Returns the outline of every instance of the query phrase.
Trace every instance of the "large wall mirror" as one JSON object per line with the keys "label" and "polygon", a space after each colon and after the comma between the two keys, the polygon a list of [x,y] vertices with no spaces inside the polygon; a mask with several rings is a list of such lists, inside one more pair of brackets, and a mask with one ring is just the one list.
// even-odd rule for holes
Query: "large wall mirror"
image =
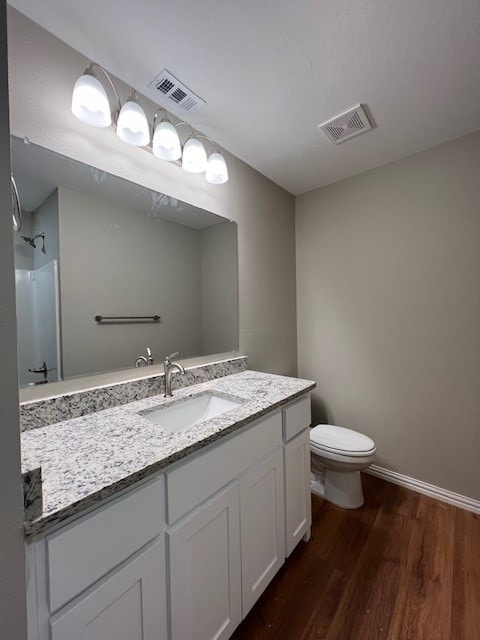
{"label": "large wall mirror", "polygon": [[15,260],[17,307],[19,382],[21,387],[132,367],[149,346],[157,363],[168,353],[178,350],[183,358],[234,351],[238,348],[238,269],[236,224],[226,219],[17,138],[12,137],[12,167],[20,199],[23,221],[21,230],[15,232]]}

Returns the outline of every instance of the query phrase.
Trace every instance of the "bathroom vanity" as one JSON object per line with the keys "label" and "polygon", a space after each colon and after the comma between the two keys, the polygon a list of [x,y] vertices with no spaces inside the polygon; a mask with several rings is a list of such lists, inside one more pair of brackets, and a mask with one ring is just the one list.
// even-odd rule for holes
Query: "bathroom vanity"
{"label": "bathroom vanity", "polygon": [[[26,523],[28,578],[29,640],[204,640],[229,638],[302,537],[308,541],[311,526],[309,460],[310,392],[315,383],[245,370],[238,373],[177,390],[172,399],[155,396],[56,424],[26,431],[22,436],[26,466],[42,465],[44,503],[42,515]],[[232,404],[218,405],[228,410],[176,432],[161,425],[161,411],[194,400],[200,402],[207,393]]]}

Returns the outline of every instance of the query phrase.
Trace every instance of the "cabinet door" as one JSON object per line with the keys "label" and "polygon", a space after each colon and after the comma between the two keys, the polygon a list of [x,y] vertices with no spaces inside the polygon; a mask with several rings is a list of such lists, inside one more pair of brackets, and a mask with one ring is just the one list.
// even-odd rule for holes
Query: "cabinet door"
{"label": "cabinet door", "polygon": [[310,453],[309,428],[285,445],[285,455],[286,523],[286,552],[287,558],[302,537],[310,534],[311,522],[310,466]]}
{"label": "cabinet door", "polygon": [[84,597],[61,610],[50,619],[52,640],[165,640],[167,636],[166,631],[166,585],[164,540],[156,543],[96,587],[92,587]]}
{"label": "cabinet door", "polygon": [[242,558],[242,594],[243,614],[244,618],[283,563],[285,558],[284,497],[283,453],[281,447],[240,479],[241,540]]}
{"label": "cabinet door", "polygon": [[235,484],[218,495],[198,510],[175,526],[168,534],[170,551],[171,625],[171,640],[220,640],[229,638],[241,620],[241,585],[238,484]]}

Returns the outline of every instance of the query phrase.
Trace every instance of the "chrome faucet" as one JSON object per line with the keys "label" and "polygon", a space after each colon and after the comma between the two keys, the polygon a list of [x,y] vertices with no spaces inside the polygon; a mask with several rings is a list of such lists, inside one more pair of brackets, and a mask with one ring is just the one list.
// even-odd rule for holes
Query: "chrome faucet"
{"label": "chrome faucet", "polygon": [[177,352],[165,357],[164,363],[165,385],[165,390],[164,397],[172,397],[172,386],[171,384],[173,371],[175,370],[184,375],[185,371],[184,367],[180,364],[176,362],[171,362],[171,358],[179,355],[179,353]]}
{"label": "chrome faucet", "polygon": [[148,366],[150,366],[154,364],[154,362],[151,349],[148,346],[146,350],[147,355],[146,357],[144,356],[140,356],[136,359],[135,363],[135,367]]}

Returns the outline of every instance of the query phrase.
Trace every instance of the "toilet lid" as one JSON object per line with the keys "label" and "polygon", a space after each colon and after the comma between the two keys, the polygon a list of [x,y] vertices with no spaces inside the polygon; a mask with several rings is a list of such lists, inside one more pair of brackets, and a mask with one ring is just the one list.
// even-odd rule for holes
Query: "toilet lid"
{"label": "toilet lid", "polygon": [[370,453],[375,450],[375,444],[373,440],[367,436],[347,428],[325,424],[314,427],[310,432],[310,440],[313,446],[329,451],[349,454],[354,453]]}

